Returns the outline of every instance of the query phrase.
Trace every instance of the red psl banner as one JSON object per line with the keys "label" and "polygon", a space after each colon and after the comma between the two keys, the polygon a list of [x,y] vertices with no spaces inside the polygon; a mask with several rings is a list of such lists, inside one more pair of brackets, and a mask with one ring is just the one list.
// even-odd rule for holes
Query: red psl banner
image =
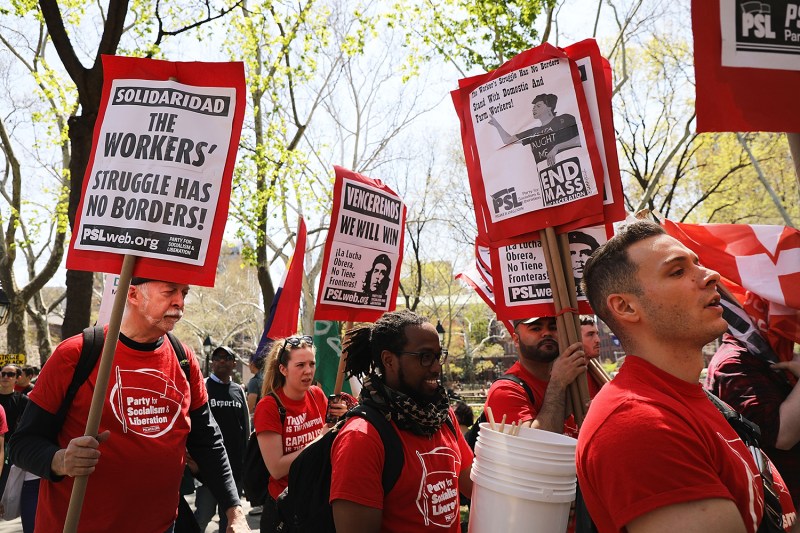
{"label": "red psl banner", "polygon": [[677,223],[664,219],[663,224],[668,233],[682,242],[697,254],[702,264],[719,272],[729,282],[750,316],[755,319],[757,326],[766,336],[777,353],[786,359],[787,350],[783,349],[788,339],[788,357],[791,358],[791,343],[800,341],[800,236],[800,232],[790,227],[729,224],[710,224],[700,225]]}
{"label": "red psl banner", "polygon": [[550,226],[562,226],[583,218],[583,225],[602,221],[602,165],[595,141],[579,71],[563,50],[545,44],[522,53],[492,72],[460,81],[460,88],[451,93],[461,123],[462,139],[479,233],[493,243]]}
{"label": "red psl banner", "polygon": [[119,273],[124,255],[139,256],[132,275],[213,287],[222,237],[227,217],[232,176],[245,108],[245,84],[243,63],[183,63],[114,56],[103,56],[104,84],[91,157],[88,164],[67,258],[67,269]]}
{"label": "red psl banner", "polygon": [[697,132],[724,131],[755,131],[800,132],[800,100],[797,96],[800,83],[800,16],[796,2],[791,0],[725,0],[692,0],[692,26],[694,38]]}
{"label": "red psl banner", "polygon": [[336,166],[332,218],[326,242],[314,320],[375,321],[385,312],[395,310],[403,252],[406,207],[397,194],[380,181],[340,167]]}

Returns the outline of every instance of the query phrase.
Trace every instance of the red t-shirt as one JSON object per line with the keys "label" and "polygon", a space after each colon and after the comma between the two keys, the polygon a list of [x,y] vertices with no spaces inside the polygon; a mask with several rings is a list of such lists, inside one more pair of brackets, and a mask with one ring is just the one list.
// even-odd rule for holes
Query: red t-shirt
{"label": "red t-shirt", "polygon": [[[89,477],[79,527],[80,533],[118,531],[165,531],[176,519],[180,483],[184,467],[186,441],[190,430],[189,412],[208,402],[206,390],[194,353],[184,345],[190,367],[191,387],[181,367],[171,344],[165,336],[161,345],[154,351],[138,351],[118,342],[112,365],[99,431],[111,430],[111,437],[100,445],[101,456],[95,470]],[[82,347],[82,334],[63,341],[44,365],[36,385],[29,395],[31,401],[52,414],[58,411],[71,379]],[[63,528],[74,479],[67,477],[58,483],[41,479],[36,521],[37,531],[59,531]],[[99,368],[98,364],[84,385],[78,390],[58,437],[58,445],[64,449],[71,439],[83,435]]]}
{"label": "red t-shirt", "polygon": [[0,405],[0,436],[4,436],[8,431],[8,428],[7,421],[4,408]]}
{"label": "red t-shirt", "polygon": [[628,355],[618,375],[600,391],[589,410],[579,436],[576,455],[578,480],[589,511],[601,533],[623,531],[624,526],[636,518],[662,507],[685,502],[716,498],[732,500],[739,510],[748,532],[755,532],[763,514],[763,492],[758,470],[749,450],[717,409],[707,398],[700,385],[683,381],[632,355]]}
{"label": "red t-shirt", "polygon": [[[257,405],[254,414],[254,427],[257,434],[266,431],[282,434],[283,440],[283,454],[285,455],[301,449],[316,438],[324,427],[324,420],[327,407],[327,399],[323,391],[318,387],[312,385],[301,401],[293,400],[285,395],[282,388],[275,391],[286,410],[286,418],[282,426],[277,404],[271,395],[264,396]],[[274,500],[288,486],[288,476],[278,479],[270,477],[268,490]]]}
{"label": "red t-shirt", "polygon": [[[534,394],[536,404],[532,405],[524,388],[520,385],[509,380],[496,380],[490,387],[485,404],[491,407],[495,422],[499,423],[504,415],[506,415],[506,424],[535,420],[544,398],[548,382],[539,379],[528,371],[518,361],[506,372],[517,376],[530,387]],[[563,434],[575,438],[578,434],[578,427],[571,413],[564,423]]]}
{"label": "red t-shirt", "polygon": [[[472,452],[458,428],[455,435],[445,424],[430,438],[402,431],[392,422],[401,440],[404,454],[404,465],[400,476],[387,498],[383,496],[382,477],[385,453],[378,431],[365,419],[353,416],[335,439],[331,452],[332,467],[330,501],[340,499],[383,510],[381,531],[385,533],[413,533],[428,530],[456,533],[460,531],[458,475],[469,470],[473,460]],[[450,415],[454,427],[459,427],[452,409]]]}

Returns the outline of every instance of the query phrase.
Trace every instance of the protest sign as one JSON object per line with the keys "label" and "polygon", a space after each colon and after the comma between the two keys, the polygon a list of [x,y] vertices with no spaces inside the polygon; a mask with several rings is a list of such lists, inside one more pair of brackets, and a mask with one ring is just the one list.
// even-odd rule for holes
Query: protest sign
{"label": "protest sign", "polygon": [[800,71],[800,4],[795,0],[720,0],[719,5],[720,15],[719,19],[722,41],[722,53],[721,62],[722,66]]}
{"label": "protest sign", "polygon": [[520,54],[493,72],[460,81],[460,89],[451,93],[461,122],[463,143],[479,231],[484,230],[480,218],[485,218],[486,235],[492,243],[550,226],[560,226],[582,218],[596,223],[602,221],[602,167],[577,67],[562,50],[545,44]]}
{"label": "protest sign", "polygon": [[[336,321],[315,321],[313,338],[315,347],[316,363],[315,379],[327,395],[333,394],[342,350],[340,334],[340,323]],[[349,394],[353,393],[349,382],[345,381],[342,390]]]}
{"label": "protest sign", "polygon": [[104,281],[104,287],[97,318],[95,324],[100,325],[108,324],[110,319],[114,299],[119,282],[120,276],[116,274],[110,274],[106,273],[103,277]]}
{"label": "protest sign", "polygon": [[388,187],[379,181],[337,166],[335,170],[334,201],[331,223],[326,244],[315,314],[315,320],[373,321],[386,312],[395,308],[402,258],[406,209],[401,199]]}
{"label": "protest sign", "polygon": [[594,39],[588,39],[566,47],[564,52],[577,64],[583,86],[584,92],[603,171],[603,202],[604,220],[606,224],[625,219],[626,215],[618,159],[611,101],[611,93],[606,75],[610,70],[606,70],[604,60]]}
{"label": "protest sign", "polygon": [[133,275],[200,285],[213,285],[221,241],[227,216],[231,179],[245,107],[244,71],[242,63],[178,63],[135,58],[103,56],[104,84],[91,158],[88,165],[67,259],[67,268],[81,270],[119,272],[124,254],[138,256]]}
{"label": "protest sign", "polygon": [[692,0],[692,26],[694,39],[697,127],[697,132],[726,131],[751,131],[800,132],[800,101],[797,97],[797,89],[800,85],[800,3],[791,0]]}
{"label": "protest sign", "polygon": [[493,284],[494,284],[491,271],[491,255],[489,246],[480,245],[476,239],[475,251],[476,249],[476,269],[486,284],[493,288]]}
{"label": "protest sign", "polygon": [[[554,316],[556,312],[553,302],[550,279],[541,242],[538,238],[531,240],[521,240],[517,243],[490,247],[491,253],[496,311],[498,316],[504,319],[514,319],[535,316]],[[576,286],[580,285],[585,264],[592,252],[608,239],[606,226],[596,226],[569,232],[568,236],[573,276]],[[586,314],[592,313],[591,307],[583,294],[578,289],[578,312]]]}

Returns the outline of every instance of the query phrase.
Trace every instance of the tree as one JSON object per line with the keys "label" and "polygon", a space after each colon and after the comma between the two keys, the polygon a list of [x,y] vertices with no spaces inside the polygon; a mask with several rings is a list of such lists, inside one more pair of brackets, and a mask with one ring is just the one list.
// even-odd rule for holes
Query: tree
{"label": "tree", "polygon": [[[80,56],[85,54],[75,43],[82,44],[82,40],[73,41],[68,26],[83,38],[85,34],[79,31],[80,20],[70,8],[65,7],[66,20],[56,0],[39,0],[39,12],[46,25],[49,38],[77,92],[78,105],[68,122],[71,154],[69,165],[70,182],[68,215],[70,227],[74,226],[75,218],[83,187],[83,180],[91,153],[93,133],[99,107],[102,88],[102,70],[101,55],[116,53],[123,34],[128,28],[125,24],[129,11],[129,0],[109,0],[106,10],[99,6],[99,17],[102,22],[102,29],[93,52],[86,53],[91,63],[89,67],[84,66]],[[134,3],[135,24],[151,29],[151,16],[157,21],[152,43],[143,50],[131,49],[129,53],[153,56],[165,38],[182,34],[226,15],[232,8],[224,2],[218,3],[214,0],[204,0],[196,4],[157,2],[153,11],[147,3]],[[61,335],[65,337],[78,333],[88,325],[91,310],[92,272],[67,270],[66,311]],[[177,17],[178,26],[169,26],[170,17]],[[77,7],[79,13],[89,2],[83,1]]]}
{"label": "tree", "polygon": [[258,269],[265,309],[270,305],[274,293],[269,267],[278,259],[286,260],[290,254],[297,218],[303,215],[309,227],[304,282],[303,329],[310,331],[313,325],[314,291],[323,260],[321,252],[328,226],[332,197],[332,167],[335,163],[377,178],[391,167],[393,143],[426,108],[418,103],[423,87],[398,81],[394,75],[396,47],[388,40],[391,36],[375,30],[381,19],[375,7],[345,6],[310,1],[299,4],[244,4],[228,45],[234,55],[244,51],[254,117],[252,128],[245,132],[242,147],[245,155],[238,169],[233,212],[242,225],[238,236],[253,245],[247,251],[248,258]]}
{"label": "tree", "polygon": [[191,287],[187,301],[185,315],[176,327],[176,334],[188,344],[194,346],[197,354],[202,354],[202,345],[206,337],[210,337],[215,346],[224,345],[231,347],[240,357],[245,358],[254,353],[262,333],[264,311],[260,304],[257,278],[255,268],[244,263],[240,245],[223,244],[217,270],[217,282],[214,287]]}
{"label": "tree", "polygon": [[[3,30],[0,37],[8,80],[16,76],[24,90],[9,90],[6,96],[11,104],[9,113],[0,119],[0,147],[4,162],[4,170],[0,183],[0,195],[5,203],[0,215],[0,223],[6,226],[0,238],[0,281],[10,301],[10,319],[7,331],[7,349],[12,353],[26,353],[27,329],[26,315],[30,315],[36,328],[39,357],[44,362],[52,349],[47,319],[49,309],[44,305],[40,291],[56,272],[62,260],[67,229],[66,209],[69,179],[66,170],[70,157],[70,148],[66,138],[67,117],[74,104],[74,95],[58,76],[45,57],[46,34],[41,22],[17,13],[2,13]],[[14,271],[20,251],[24,260],[27,282],[21,282]],[[56,145],[55,154],[48,149]]]}

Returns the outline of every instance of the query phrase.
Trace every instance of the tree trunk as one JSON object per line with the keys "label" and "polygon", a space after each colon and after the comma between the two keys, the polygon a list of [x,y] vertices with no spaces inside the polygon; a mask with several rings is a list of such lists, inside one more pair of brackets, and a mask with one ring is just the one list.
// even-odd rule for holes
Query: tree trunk
{"label": "tree trunk", "polygon": [[26,335],[27,331],[26,312],[25,302],[21,298],[15,297],[10,297],[9,320],[7,327],[7,352],[10,354],[26,354]]}
{"label": "tree trunk", "polygon": [[[38,309],[33,312],[29,312],[28,315],[32,320],[36,330],[37,340],[37,345],[39,356],[39,364],[40,368],[46,362],[53,350],[47,317],[47,311],[42,304],[41,308],[38,304],[41,302],[34,303]],[[35,297],[34,300],[39,299]]]}
{"label": "tree trunk", "polygon": [[[82,184],[91,153],[93,129],[96,121],[96,114],[92,113],[87,115],[72,116],[69,121],[69,132],[72,156],[70,162],[70,177],[71,181],[68,212],[69,216],[70,227],[75,231],[74,223],[83,188]],[[93,272],[68,270],[66,276],[66,309],[61,334],[63,339],[79,333],[88,326],[90,321],[93,280]]]}

